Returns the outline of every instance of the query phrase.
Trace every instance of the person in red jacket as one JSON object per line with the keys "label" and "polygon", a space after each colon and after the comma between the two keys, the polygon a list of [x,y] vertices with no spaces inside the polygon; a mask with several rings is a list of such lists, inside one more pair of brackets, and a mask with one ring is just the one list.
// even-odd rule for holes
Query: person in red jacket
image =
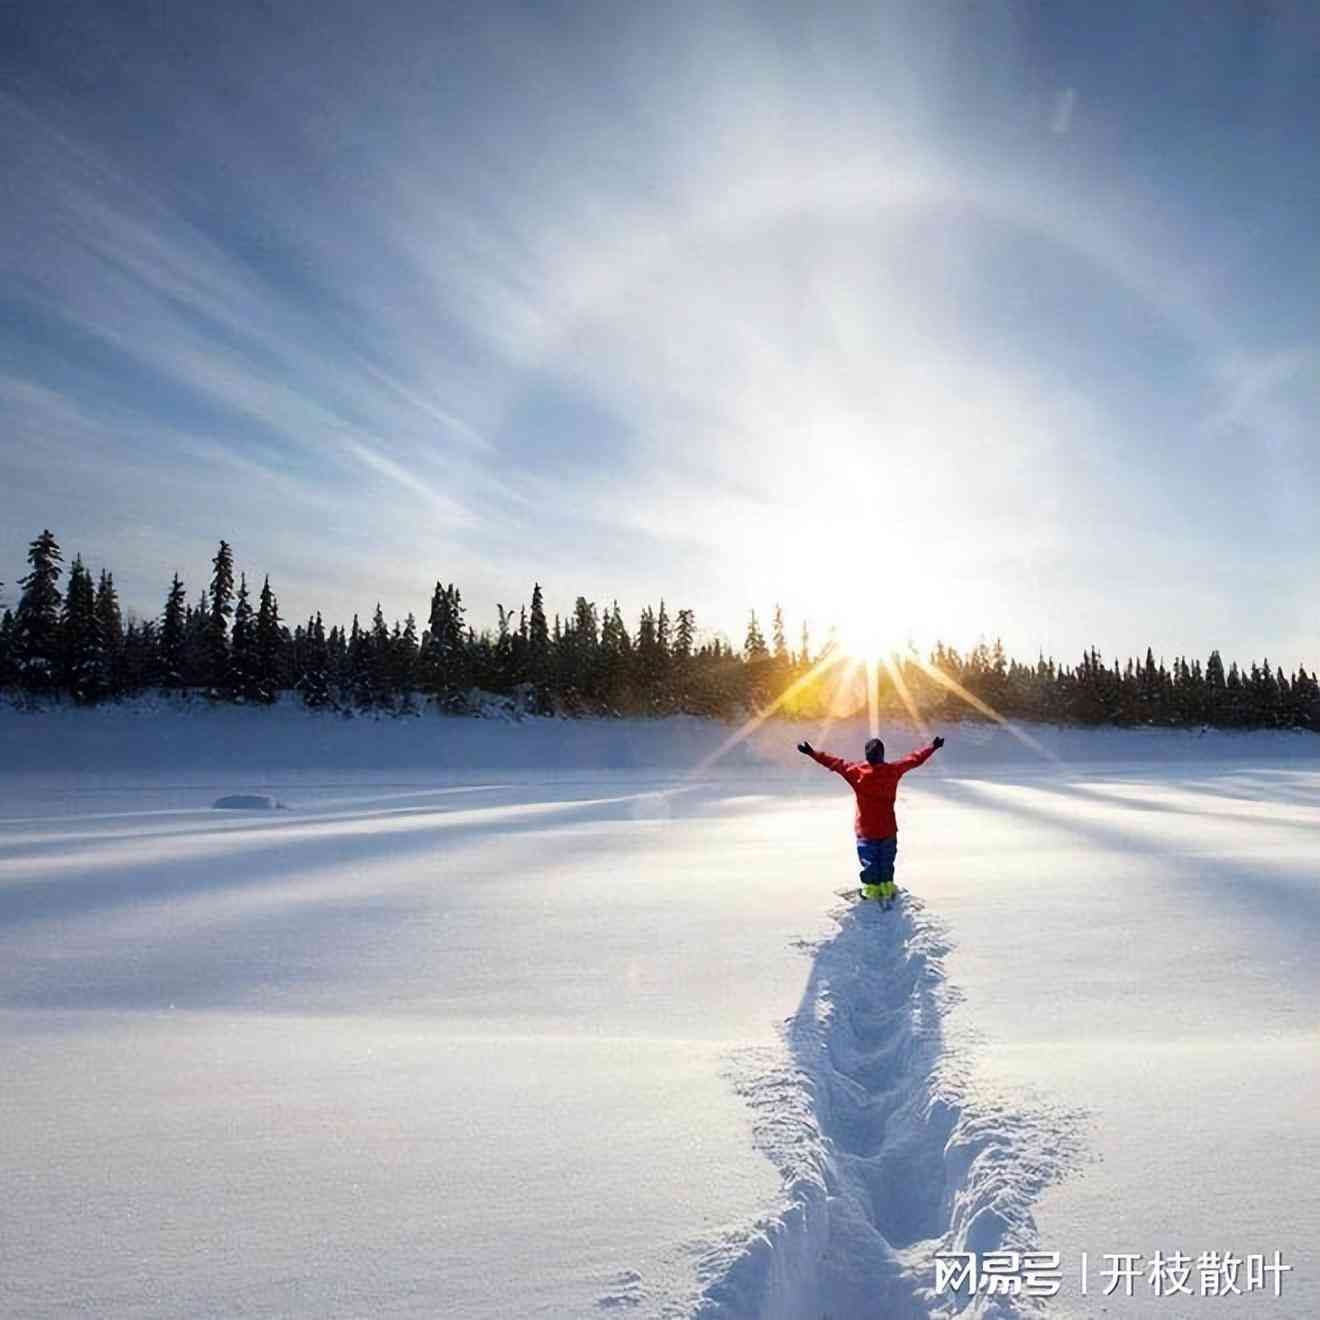
{"label": "person in red jacket", "polygon": [[826,768],[842,776],[852,788],[856,796],[855,829],[858,855],[863,867],[861,874],[863,898],[892,902],[897,890],[893,879],[897,848],[897,825],[894,806],[898,782],[904,774],[922,764],[944,745],[944,738],[936,736],[931,744],[893,763],[884,761],[884,743],[878,738],[870,738],[865,745],[865,762],[851,762],[814,749],[806,740],[798,745],[798,750]]}

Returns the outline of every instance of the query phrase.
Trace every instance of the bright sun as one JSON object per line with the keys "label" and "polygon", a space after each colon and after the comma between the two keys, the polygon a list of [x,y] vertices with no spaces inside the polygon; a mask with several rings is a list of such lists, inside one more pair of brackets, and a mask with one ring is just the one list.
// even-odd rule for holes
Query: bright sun
{"label": "bright sun", "polygon": [[883,619],[869,618],[865,614],[854,611],[851,616],[836,622],[836,636],[840,647],[847,655],[864,660],[876,660],[898,650],[901,644]]}
{"label": "bright sun", "polygon": [[875,661],[907,653],[910,644],[919,643],[929,616],[928,602],[922,601],[915,583],[895,575],[872,582],[856,580],[853,589],[824,595],[820,601],[822,621],[831,628],[839,648],[848,656],[860,660]]}
{"label": "bright sun", "polygon": [[809,532],[797,529],[771,550],[780,591],[786,586],[791,609],[810,625],[813,653],[819,655],[832,635],[843,655],[860,660],[877,660],[907,653],[911,643],[924,648],[931,640],[935,615],[946,602],[944,590],[936,585],[946,580],[932,566],[928,550],[909,553],[903,542],[911,539],[903,526],[886,527],[881,535],[875,527],[850,525],[846,519],[831,521],[811,519]]}

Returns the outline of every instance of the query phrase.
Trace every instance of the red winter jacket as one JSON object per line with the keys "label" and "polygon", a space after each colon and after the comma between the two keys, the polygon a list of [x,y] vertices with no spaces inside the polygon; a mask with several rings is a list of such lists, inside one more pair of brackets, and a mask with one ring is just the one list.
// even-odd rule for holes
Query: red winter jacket
{"label": "red winter jacket", "polygon": [[894,805],[899,778],[923,763],[937,750],[931,744],[895,762],[883,762],[877,765],[866,762],[849,762],[829,754],[813,750],[810,754],[815,761],[844,778],[854,790],[857,803],[854,831],[859,839],[886,839],[897,836],[897,828]]}

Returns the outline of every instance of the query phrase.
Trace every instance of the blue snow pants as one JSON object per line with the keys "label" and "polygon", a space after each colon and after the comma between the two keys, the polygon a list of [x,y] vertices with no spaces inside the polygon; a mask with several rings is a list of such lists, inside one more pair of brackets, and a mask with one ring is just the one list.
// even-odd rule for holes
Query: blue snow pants
{"label": "blue snow pants", "polygon": [[891,883],[894,879],[894,869],[898,844],[897,835],[886,839],[857,839],[857,849],[859,860],[863,868],[862,880],[864,884],[874,884]]}

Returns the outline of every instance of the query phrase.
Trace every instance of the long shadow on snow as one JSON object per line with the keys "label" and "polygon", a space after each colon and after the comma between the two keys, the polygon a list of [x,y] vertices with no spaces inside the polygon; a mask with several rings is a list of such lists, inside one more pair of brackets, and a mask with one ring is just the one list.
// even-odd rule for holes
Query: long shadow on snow
{"label": "long shadow on snow", "polygon": [[[1040,778],[1024,785],[1013,785],[1044,794],[1079,800],[1111,810],[1198,818],[1205,815],[1205,804],[1174,802],[1111,794],[1073,777]],[[1256,828],[1300,831],[1314,836],[1317,822],[1305,813],[1296,813],[1293,817],[1265,816],[1218,806],[1214,813],[1215,819]],[[1272,799],[1264,793],[1251,797],[1225,790],[1230,784],[1218,785],[1204,781],[1184,781],[1173,779],[1167,785],[1179,790],[1214,797],[1221,804],[1225,799],[1236,802],[1246,801],[1276,807],[1301,805],[1298,801]],[[1134,779],[1106,776],[1102,783],[1133,785]],[[944,784],[955,782],[977,783],[973,776],[964,780],[940,781]],[[1313,816],[1316,803],[1314,794],[1309,804]]]}
{"label": "long shadow on snow", "polygon": [[[1258,858],[1244,883],[1242,859],[1232,854],[1223,858],[1209,851],[1190,851],[1178,840],[1067,811],[1066,801],[1072,794],[1067,784],[1056,785],[1036,800],[993,793],[970,780],[942,780],[938,791],[946,799],[1070,833],[1093,847],[1098,873],[1119,898],[1131,899],[1133,890],[1116,884],[1113,855],[1136,854],[1147,860],[1159,859],[1168,882],[1181,885],[1191,904],[1209,900],[1219,905],[1233,904],[1271,921],[1281,932],[1280,938],[1309,949],[1320,936],[1320,890],[1306,882],[1308,876],[1294,863],[1281,864]],[[1290,877],[1301,875],[1303,883],[1294,883]]]}
{"label": "long shadow on snow", "polygon": [[[304,869],[335,865],[371,866],[383,852],[394,858],[433,853],[442,866],[449,848],[497,830],[503,835],[539,833],[549,828],[635,819],[637,802],[661,795],[645,792],[586,799],[548,795],[545,800],[512,802],[491,807],[454,806],[282,816],[275,820],[175,832],[154,842],[162,846],[151,856],[134,855],[143,840],[132,835],[90,842],[84,850],[90,864],[87,873],[77,873],[77,854],[46,878],[0,880],[0,928],[54,918],[62,919],[133,903],[225,890],[266,888],[281,883],[284,867]],[[0,838],[0,860],[22,860],[21,850],[7,848]],[[205,852],[192,851],[198,840],[209,846]],[[182,851],[176,857],[167,848],[172,842]],[[242,869],[233,863],[241,855]]]}
{"label": "long shadow on snow", "polygon": [[1043,1188],[1063,1175],[1078,1156],[1079,1115],[1036,1111],[976,1092],[945,1033],[946,1016],[958,997],[946,981],[942,960],[950,947],[941,925],[910,895],[892,912],[864,905],[834,913],[840,930],[815,948],[811,974],[797,1012],[782,1026],[789,1058],[768,1067],[764,1059],[744,1060],[734,1081],[753,1109],[756,1141],[783,1175],[784,1207],[749,1238],[711,1249],[703,1266],[703,1291],[694,1314],[704,1320],[863,1320],[912,1320],[959,1315],[1008,1318],[1033,1313],[1031,1303],[934,1294],[934,1252],[1031,1248],[1037,1240],[1031,1208]]}
{"label": "long shadow on snow", "polygon": [[[454,931],[446,925],[446,888],[488,883],[489,876],[468,873],[463,846],[494,831],[489,810],[410,810],[294,817],[279,827],[230,829],[228,838],[242,845],[243,868],[215,855],[124,864],[121,860],[90,875],[56,875],[40,882],[0,884],[0,951],[9,938],[14,954],[0,961],[0,1004],[9,1007],[75,1010],[178,1007],[187,1009],[252,1008],[298,1012],[434,1011],[435,998],[401,999],[392,973],[407,956],[426,958],[430,971],[453,952]],[[709,786],[682,787],[671,795],[651,791],[590,801],[547,794],[547,801],[518,803],[526,814],[500,814],[497,834],[522,838],[537,866],[551,859],[564,866],[577,850],[613,850],[626,868],[630,833],[578,833],[575,827],[634,821],[638,803],[649,809],[662,796],[678,816],[702,814],[720,791]],[[28,923],[95,916],[109,920],[138,906],[214,899],[216,906],[117,943],[97,940],[53,961],[41,937],[23,929]],[[348,820],[380,827],[346,835],[335,832]],[[387,946],[395,952],[378,966],[361,958]],[[318,885],[316,877],[326,867],[344,879]],[[256,901],[233,906],[226,900],[245,895]],[[413,868],[424,857],[433,863],[418,875]]]}

